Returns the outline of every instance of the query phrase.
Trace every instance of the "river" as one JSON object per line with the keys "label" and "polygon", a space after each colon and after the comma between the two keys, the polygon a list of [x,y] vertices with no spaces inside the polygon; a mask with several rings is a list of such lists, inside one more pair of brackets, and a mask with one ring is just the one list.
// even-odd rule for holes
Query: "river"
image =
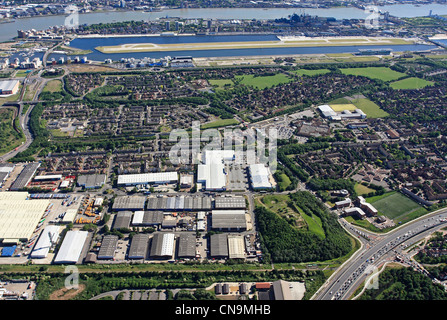
{"label": "river", "polygon": [[[177,17],[187,19],[203,18],[204,19],[274,19],[288,16],[294,13],[299,13],[304,12],[311,15],[317,15],[323,17],[333,17],[337,19],[349,19],[354,18],[363,19],[368,16],[364,11],[356,8],[349,7],[347,8],[334,8],[326,9],[322,8],[312,9],[288,8],[274,8],[270,9],[252,8],[248,9],[232,8],[181,9],[172,9],[159,12],[125,11],[102,12],[88,13],[79,15],[79,24],[84,24],[103,23],[136,20],[155,20],[162,17]],[[31,29],[42,30],[57,25],[64,25],[66,18],[65,16],[60,15],[58,16],[51,16],[17,19],[16,22],[0,24],[0,42],[9,40],[17,35],[17,30],[27,30]],[[409,4],[401,4],[397,5],[379,6],[379,10],[385,11],[389,11],[391,15],[403,17],[427,16],[432,9],[433,14],[447,14],[447,4],[425,4],[420,6],[416,6]]]}

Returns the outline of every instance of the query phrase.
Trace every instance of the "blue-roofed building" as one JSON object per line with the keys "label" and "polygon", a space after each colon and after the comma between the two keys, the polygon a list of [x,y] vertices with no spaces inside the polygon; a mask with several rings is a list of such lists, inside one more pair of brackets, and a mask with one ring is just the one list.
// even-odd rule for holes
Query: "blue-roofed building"
{"label": "blue-roofed building", "polygon": [[8,247],[4,247],[2,250],[1,257],[12,257],[15,251],[17,246],[15,244],[14,246]]}

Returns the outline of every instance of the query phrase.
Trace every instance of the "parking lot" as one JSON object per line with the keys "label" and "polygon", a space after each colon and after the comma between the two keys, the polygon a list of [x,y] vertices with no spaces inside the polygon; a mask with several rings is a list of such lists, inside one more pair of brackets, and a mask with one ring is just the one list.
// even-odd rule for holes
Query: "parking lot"
{"label": "parking lot", "polygon": [[244,191],[248,189],[249,187],[247,172],[247,171],[246,167],[240,164],[228,164],[227,166],[226,164],[227,180],[227,189],[231,191]]}

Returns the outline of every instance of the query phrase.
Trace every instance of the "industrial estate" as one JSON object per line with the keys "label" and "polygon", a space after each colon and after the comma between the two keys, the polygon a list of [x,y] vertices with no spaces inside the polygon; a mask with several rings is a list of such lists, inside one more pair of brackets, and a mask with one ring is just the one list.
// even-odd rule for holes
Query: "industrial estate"
{"label": "industrial estate", "polygon": [[[288,4],[278,0],[277,6],[294,9],[289,16],[266,19],[185,19],[180,17],[151,20],[56,26],[39,30],[18,28],[15,39],[1,43],[0,98],[0,300],[213,300],[221,301],[330,300],[446,300],[447,178],[446,102],[447,98],[447,21],[445,15],[431,11],[400,18],[385,11],[378,11],[379,26],[372,28],[365,19],[340,19],[295,13],[297,8],[314,8],[314,3]],[[81,13],[99,9],[157,12],[190,3],[113,1],[97,1],[96,5],[67,1],[82,8]],[[56,14],[67,5],[25,4],[13,2],[0,8],[1,28],[23,17]],[[235,6],[262,10],[271,7],[272,3],[235,1]],[[345,4],[350,8],[365,9],[366,3],[355,1]],[[323,1],[326,10],[341,5],[336,1]],[[66,279],[75,271],[77,281],[68,287]],[[416,11],[428,3],[410,2]],[[371,278],[381,285],[371,287]]]}

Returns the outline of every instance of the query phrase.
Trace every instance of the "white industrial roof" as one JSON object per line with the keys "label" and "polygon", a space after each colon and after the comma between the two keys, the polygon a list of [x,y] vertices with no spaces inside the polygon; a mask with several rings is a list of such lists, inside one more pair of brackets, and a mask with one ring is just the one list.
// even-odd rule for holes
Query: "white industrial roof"
{"label": "white industrial roof", "polygon": [[175,236],[173,233],[163,234],[163,239],[161,251],[161,256],[172,256],[174,252],[174,242]]}
{"label": "white industrial roof", "polygon": [[245,246],[243,236],[237,235],[229,235],[228,238],[228,243],[229,257],[230,259],[235,258],[245,258]]}
{"label": "white industrial roof", "polygon": [[62,222],[65,223],[69,223],[73,222],[75,218],[78,211],[78,209],[67,209],[64,216],[63,217]]}
{"label": "white industrial roof", "polygon": [[324,117],[328,117],[337,116],[337,113],[328,105],[321,105],[317,107],[323,115]]}
{"label": "white industrial roof", "polygon": [[226,187],[226,176],[224,170],[224,163],[208,163],[203,165],[198,165],[198,181],[205,184],[205,188],[208,190],[224,190]]}
{"label": "white industrial roof", "polygon": [[[50,225],[46,227],[45,228],[42,233],[31,254],[31,258],[46,258],[52,245],[56,243],[58,241],[60,226]],[[51,241],[50,238],[50,233],[51,235]]]}
{"label": "white industrial roof", "polygon": [[4,81],[0,81],[0,90],[4,91],[8,90],[12,90],[16,86],[19,81],[20,80],[6,80]]}
{"label": "white industrial roof", "polygon": [[129,184],[136,184],[159,183],[175,181],[178,181],[178,175],[176,171],[172,172],[166,172],[148,173],[140,174],[118,175],[118,185]]}
{"label": "white industrial roof", "polygon": [[269,179],[270,172],[268,168],[263,164],[253,164],[249,166],[249,167],[252,183],[252,185],[254,189],[267,188],[272,188],[272,186]]}
{"label": "white industrial roof", "polygon": [[207,164],[216,163],[221,163],[224,161],[228,161],[233,160],[233,158],[235,154],[234,150],[207,150],[202,154],[203,158],[202,159],[203,163]]}
{"label": "white industrial roof", "polygon": [[37,176],[33,179],[36,180],[45,180],[58,179],[62,179],[62,175],[45,175],[41,176]]}
{"label": "white industrial roof", "polygon": [[0,239],[30,239],[33,233],[42,217],[50,202],[47,200],[0,200]]}
{"label": "white industrial roof", "polygon": [[132,225],[138,225],[143,223],[144,213],[144,211],[136,211],[133,216],[132,223]]}
{"label": "white industrial roof", "polygon": [[0,192],[0,201],[5,200],[17,200],[15,201],[22,200],[26,200],[29,195],[28,192],[13,191],[9,191],[7,192]]}
{"label": "white industrial roof", "polygon": [[86,231],[80,231],[76,230],[74,231],[69,231],[67,232],[60,248],[54,261],[54,263],[76,263],[79,259],[85,242],[87,238],[88,232]]}

